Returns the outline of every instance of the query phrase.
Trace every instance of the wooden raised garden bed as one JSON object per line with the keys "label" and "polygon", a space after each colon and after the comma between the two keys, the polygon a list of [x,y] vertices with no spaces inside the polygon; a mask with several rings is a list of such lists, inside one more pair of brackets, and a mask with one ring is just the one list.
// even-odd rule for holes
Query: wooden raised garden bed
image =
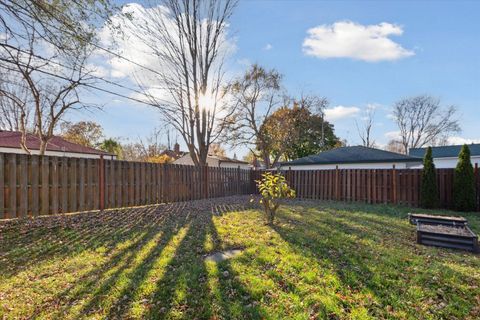
{"label": "wooden raised garden bed", "polygon": [[467,221],[464,217],[446,216],[434,215],[420,214],[416,214],[408,213],[410,223],[416,225],[419,223],[424,224],[442,225],[451,226],[457,226],[464,227],[467,225]]}
{"label": "wooden raised garden bed", "polygon": [[460,249],[475,252],[479,252],[478,239],[477,235],[473,233],[468,226],[458,226],[460,227],[446,225],[422,223],[417,222],[417,243],[425,245],[442,247],[456,249]]}

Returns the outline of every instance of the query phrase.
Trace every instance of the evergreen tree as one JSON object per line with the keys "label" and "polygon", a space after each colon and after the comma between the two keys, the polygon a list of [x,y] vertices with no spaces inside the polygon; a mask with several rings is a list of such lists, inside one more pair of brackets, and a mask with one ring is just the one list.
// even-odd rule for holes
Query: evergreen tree
{"label": "evergreen tree", "polygon": [[459,155],[459,160],[455,170],[454,183],[454,203],[456,210],[461,211],[471,211],[475,210],[475,195],[474,172],[473,167],[471,163],[470,156],[470,151],[467,145],[463,145],[463,146]]}
{"label": "evergreen tree", "polygon": [[433,208],[437,207],[438,203],[438,193],[436,175],[436,171],[432,156],[432,148],[428,146],[423,162],[422,180],[421,191],[421,206],[424,208]]}

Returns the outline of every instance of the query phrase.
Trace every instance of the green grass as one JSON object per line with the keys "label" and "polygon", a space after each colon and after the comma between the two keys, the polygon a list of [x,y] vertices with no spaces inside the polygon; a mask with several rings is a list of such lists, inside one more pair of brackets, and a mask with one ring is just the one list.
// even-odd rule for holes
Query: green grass
{"label": "green grass", "polygon": [[[414,227],[408,224],[406,217],[408,209],[400,207],[305,201],[292,202],[282,207],[274,227],[265,225],[261,210],[244,208],[249,198],[244,197],[111,211],[0,223],[0,318],[77,319],[130,318],[208,319],[478,319],[480,315],[480,257],[469,253],[421,246],[415,243]],[[228,248],[245,248],[242,254],[222,263],[204,262],[204,255]],[[480,215],[465,214],[474,232],[480,232]]]}

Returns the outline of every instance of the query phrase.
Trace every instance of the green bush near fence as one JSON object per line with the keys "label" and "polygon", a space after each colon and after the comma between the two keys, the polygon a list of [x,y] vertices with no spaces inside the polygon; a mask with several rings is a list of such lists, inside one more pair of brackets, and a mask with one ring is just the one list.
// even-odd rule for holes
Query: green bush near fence
{"label": "green bush near fence", "polygon": [[475,211],[475,191],[474,172],[473,167],[471,163],[470,156],[470,151],[466,143],[462,148],[459,155],[459,160],[455,170],[454,181],[454,201],[455,209],[459,211]]}
{"label": "green bush near fence", "polygon": [[426,208],[434,208],[438,206],[438,201],[439,199],[438,194],[438,190],[436,176],[436,171],[432,155],[432,148],[428,146],[423,162],[422,180],[421,191],[421,207]]}
{"label": "green bush near fence", "polygon": [[256,181],[261,196],[260,203],[263,205],[267,222],[269,224],[273,224],[276,213],[280,205],[280,199],[289,198],[295,198],[295,191],[288,184],[285,178],[281,173],[273,174],[270,172],[266,172],[262,175],[262,179]]}

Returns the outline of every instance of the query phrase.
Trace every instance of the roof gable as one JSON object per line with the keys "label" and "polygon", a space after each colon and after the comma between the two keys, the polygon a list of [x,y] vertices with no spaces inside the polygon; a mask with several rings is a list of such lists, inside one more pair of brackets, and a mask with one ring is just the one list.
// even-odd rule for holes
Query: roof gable
{"label": "roof gable", "polygon": [[349,147],[341,147],[302,158],[297,159],[289,162],[283,163],[283,165],[298,165],[321,164],[335,164],[358,163],[372,163],[395,162],[422,162],[421,158],[400,154],[383,150],[361,146],[353,146]]}
{"label": "roof gable", "polygon": [[[224,156],[220,156],[208,154],[207,157],[209,159],[216,160],[220,162],[226,163],[226,162],[230,163],[245,164],[249,164],[248,162],[236,159],[229,158]],[[191,158],[189,153],[187,152],[182,156],[178,159],[184,158],[186,157]]]}
{"label": "roof gable", "polygon": [[[451,146],[444,146],[432,147],[432,158],[448,158],[452,157],[457,158],[463,145],[453,145]],[[409,151],[409,155],[419,157],[424,157],[427,148],[411,148]],[[470,150],[472,156],[480,156],[480,144],[470,144],[468,146]]]}
{"label": "roof gable", "polygon": [[[90,154],[105,155],[113,155],[113,154],[67,141],[67,140],[57,136],[53,136],[49,142],[48,142],[46,150],[49,151],[65,152],[74,153]],[[13,148],[17,149],[21,148],[20,142],[21,140],[21,132],[13,131],[0,131],[0,147],[9,148]],[[32,134],[27,134],[26,141],[26,145],[28,149],[33,150],[40,150],[40,141],[38,137]]]}

